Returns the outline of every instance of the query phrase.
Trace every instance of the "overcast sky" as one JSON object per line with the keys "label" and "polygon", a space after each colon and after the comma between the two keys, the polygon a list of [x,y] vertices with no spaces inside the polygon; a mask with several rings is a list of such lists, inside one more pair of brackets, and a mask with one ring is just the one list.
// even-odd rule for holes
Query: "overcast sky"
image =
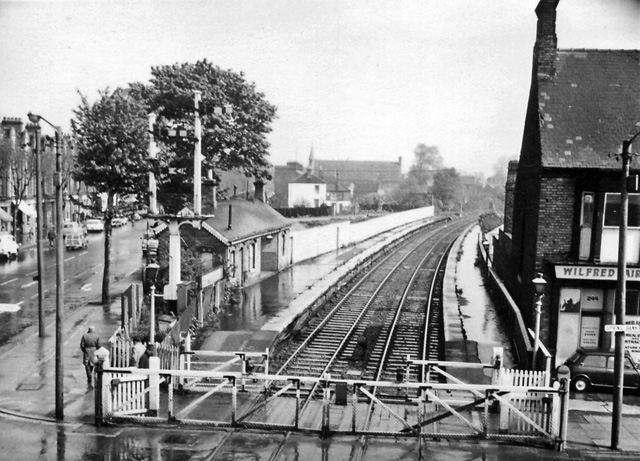
{"label": "overcast sky", "polygon": [[[0,0],[0,117],[23,117],[32,110],[68,131],[73,110],[80,102],[78,90],[94,101],[98,90],[150,79],[150,66],[207,60],[226,69],[241,72],[279,109],[270,136],[270,162],[281,165],[292,159],[306,163],[311,145],[319,159],[396,160],[401,156],[406,169],[413,159],[413,150],[418,143],[438,146],[446,165],[463,172],[492,175],[496,162],[503,157],[518,158],[531,72],[532,50],[535,38],[537,0],[138,0]],[[640,0],[561,0],[558,10],[558,39],[560,48],[640,49]]]}

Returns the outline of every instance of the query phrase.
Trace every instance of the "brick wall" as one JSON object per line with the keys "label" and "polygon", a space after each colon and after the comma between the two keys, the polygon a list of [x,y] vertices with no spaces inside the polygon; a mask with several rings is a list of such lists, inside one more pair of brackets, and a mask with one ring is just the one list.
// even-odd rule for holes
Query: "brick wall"
{"label": "brick wall", "polygon": [[505,199],[504,222],[504,232],[508,234],[512,234],[513,220],[513,216],[514,196],[518,162],[514,160],[509,162],[507,177],[505,185]]}

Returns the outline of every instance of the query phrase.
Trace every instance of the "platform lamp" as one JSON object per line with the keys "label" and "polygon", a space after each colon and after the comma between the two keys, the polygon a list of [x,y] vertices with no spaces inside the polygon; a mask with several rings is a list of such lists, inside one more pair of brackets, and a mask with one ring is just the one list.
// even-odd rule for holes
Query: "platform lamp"
{"label": "platform lamp", "polygon": [[[63,221],[63,202],[62,191],[63,187],[62,176],[62,162],[60,148],[60,129],[43,117],[29,112],[28,119],[38,127],[41,120],[51,126],[55,132],[55,146],[56,166],[54,178],[54,183],[56,190],[56,303],[55,365],[55,396],[56,402],[55,409],[56,419],[64,420],[64,406],[63,395],[64,387],[63,380],[64,372],[62,347],[63,343],[62,333],[63,325],[64,292],[63,241],[62,237]],[[41,250],[41,237],[39,233],[38,238],[39,245],[38,249]],[[41,270],[41,258],[38,258],[38,270]],[[41,207],[42,197],[38,197],[38,206]],[[39,284],[41,284],[42,272],[39,272]],[[41,228],[41,218],[38,214],[38,221]],[[39,179],[37,186],[41,187]]]}
{"label": "platform lamp", "polygon": [[542,273],[538,273],[536,277],[532,280],[535,290],[536,301],[535,304],[535,332],[533,353],[532,360],[532,368],[535,369],[537,362],[537,356],[540,345],[540,321],[542,306],[542,298],[544,297],[547,281],[543,278]]}

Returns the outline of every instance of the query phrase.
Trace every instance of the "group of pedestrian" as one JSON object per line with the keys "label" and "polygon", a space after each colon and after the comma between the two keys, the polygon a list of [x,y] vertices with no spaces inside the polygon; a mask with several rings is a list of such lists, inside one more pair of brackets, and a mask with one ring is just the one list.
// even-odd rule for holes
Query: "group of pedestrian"
{"label": "group of pedestrian", "polygon": [[[109,366],[109,352],[106,348],[102,347],[99,336],[96,331],[94,326],[89,326],[87,331],[82,337],[80,343],[80,348],[83,354],[82,360],[86,375],[88,385],[91,386],[94,369],[99,360],[103,362],[103,366]],[[153,348],[152,344],[145,345],[140,341],[136,341],[131,351],[129,365],[133,367],[149,369],[149,359],[153,354]],[[122,336],[122,332],[118,331],[111,338]]]}

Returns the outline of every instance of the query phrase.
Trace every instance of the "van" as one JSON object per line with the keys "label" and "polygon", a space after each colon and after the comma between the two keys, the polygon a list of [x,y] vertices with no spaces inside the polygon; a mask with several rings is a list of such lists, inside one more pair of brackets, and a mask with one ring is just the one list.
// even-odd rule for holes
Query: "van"
{"label": "van", "polygon": [[66,238],[66,236],[74,234],[81,233],[87,234],[87,232],[86,228],[80,225],[79,223],[71,221],[68,221],[63,224],[63,238]]}
{"label": "van", "polygon": [[69,233],[63,236],[66,249],[69,250],[82,248],[86,248],[88,244],[88,238],[86,233],[82,229],[73,233]]}

